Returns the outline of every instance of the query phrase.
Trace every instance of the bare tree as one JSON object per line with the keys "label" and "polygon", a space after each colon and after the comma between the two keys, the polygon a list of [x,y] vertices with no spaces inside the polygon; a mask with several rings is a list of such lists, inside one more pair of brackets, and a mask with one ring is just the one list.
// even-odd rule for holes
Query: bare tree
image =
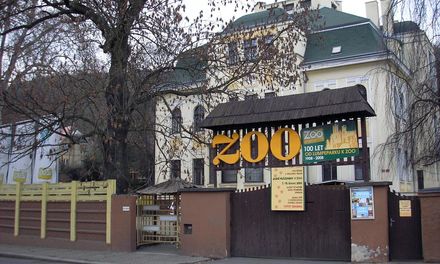
{"label": "bare tree", "polygon": [[[250,60],[230,62],[228,52],[228,45],[233,39],[236,31],[246,32],[246,28],[226,28],[228,22],[201,12],[194,20],[185,17],[185,5],[179,0],[134,0],[116,1],[41,0],[32,2],[24,1],[14,1],[14,10],[2,9],[2,24],[22,15],[30,19],[20,19],[1,30],[3,38],[25,32],[24,40],[39,42],[32,34],[46,24],[57,25],[59,39],[51,50],[58,56],[56,61],[46,64],[52,69],[51,73],[40,71],[29,76],[33,80],[43,79],[50,80],[50,88],[40,89],[40,93],[51,94],[51,103],[43,103],[34,89],[24,95],[19,87],[4,93],[8,107],[33,119],[48,115],[63,126],[81,126],[84,138],[95,138],[101,143],[103,156],[104,177],[118,179],[118,193],[126,192],[129,181],[128,169],[129,145],[131,131],[154,131],[153,126],[140,128],[141,120],[150,118],[145,116],[145,105],[151,104],[166,93],[172,93],[179,96],[188,96],[200,94],[227,94],[231,86],[254,78],[268,86],[275,84],[290,85],[299,80],[298,65],[300,60],[295,51],[295,44],[303,39],[310,17],[304,8],[302,16],[293,16],[286,13],[272,15],[261,28],[272,35],[270,41],[259,44],[267,47]],[[187,84],[171,77],[182,73],[195,77],[204,77],[198,82]],[[232,1],[219,0],[209,0],[213,11]],[[243,7],[238,3],[234,3],[235,8],[251,8],[246,3]],[[252,38],[255,31],[248,31],[247,37]],[[23,97],[34,99],[23,103]],[[147,106],[147,112],[155,111]],[[12,43],[6,40],[4,45]],[[36,49],[38,54],[42,49]],[[223,30],[223,34],[216,33]]]}
{"label": "bare tree", "polygon": [[439,31],[440,27],[439,14],[440,0],[407,0],[401,1],[393,0],[387,14],[389,18],[393,17],[407,22],[394,23],[394,27],[390,27],[393,20],[389,21],[387,30],[387,21],[384,21],[384,31],[387,38],[387,44],[390,51],[397,55],[405,70],[390,67],[386,70],[390,73],[389,82],[388,99],[387,99],[395,129],[384,145],[384,153],[390,153],[406,163],[400,165],[405,170],[412,174],[416,167],[437,166],[440,159],[440,111],[439,74],[438,67],[440,58],[436,52],[436,46],[439,42]]}

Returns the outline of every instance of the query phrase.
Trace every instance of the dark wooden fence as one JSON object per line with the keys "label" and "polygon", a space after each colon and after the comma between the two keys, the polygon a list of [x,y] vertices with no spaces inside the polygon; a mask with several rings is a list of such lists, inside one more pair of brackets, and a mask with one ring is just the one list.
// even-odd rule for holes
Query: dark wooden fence
{"label": "dark wooden fence", "polygon": [[306,186],[306,210],[302,212],[283,212],[271,211],[270,187],[252,191],[233,193],[231,199],[232,204],[231,217],[231,255],[249,257],[275,257],[338,260],[350,261],[351,254],[349,190],[343,186]]}

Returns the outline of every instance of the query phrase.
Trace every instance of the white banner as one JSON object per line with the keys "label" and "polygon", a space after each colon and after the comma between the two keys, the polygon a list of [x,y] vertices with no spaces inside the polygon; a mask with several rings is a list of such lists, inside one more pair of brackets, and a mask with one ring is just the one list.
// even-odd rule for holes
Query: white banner
{"label": "white banner", "polygon": [[11,145],[12,138],[11,135],[11,129],[10,125],[5,127],[1,127],[0,130],[0,184],[7,183],[7,177],[9,166],[9,153]]}
{"label": "white banner", "polygon": [[14,139],[14,144],[12,148],[12,152],[10,160],[11,162],[9,166],[8,177],[7,181],[9,184],[13,184],[17,182],[27,183],[31,183],[32,169],[32,147],[34,143],[34,131],[35,131],[33,122],[18,124],[16,127]]}
{"label": "white banner", "polygon": [[61,139],[60,135],[52,132],[47,128],[40,131],[37,136],[37,141],[40,146],[36,150],[36,154],[34,163],[33,178],[32,182],[35,183],[49,182],[54,183],[58,181],[58,162],[56,153],[58,152]]}

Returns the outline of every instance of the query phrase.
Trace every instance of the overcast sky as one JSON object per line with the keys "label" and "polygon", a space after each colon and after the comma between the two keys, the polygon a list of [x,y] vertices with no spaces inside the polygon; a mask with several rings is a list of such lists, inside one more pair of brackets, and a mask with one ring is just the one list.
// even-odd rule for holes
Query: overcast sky
{"label": "overcast sky", "polygon": [[[365,2],[370,0],[342,0],[342,7],[343,11],[349,13],[361,16],[365,16]],[[210,9],[207,4],[208,0],[183,0],[186,6],[188,15],[193,16],[203,10],[208,14]],[[221,8],[222,10],[220,14],[222,18],[229,20],[234,16],[236,18],[241,16],[245,14],[245,12],[240,10],[234,13],[234,8],[231,4],[227,6],[222,6]],[[252,7],[258,0],[237,0],[243,4],[249,3]],[[272,3],[276,1],[273,0],[259,0],[268,3]],[[218,16],[218,13],[214,14]]]}

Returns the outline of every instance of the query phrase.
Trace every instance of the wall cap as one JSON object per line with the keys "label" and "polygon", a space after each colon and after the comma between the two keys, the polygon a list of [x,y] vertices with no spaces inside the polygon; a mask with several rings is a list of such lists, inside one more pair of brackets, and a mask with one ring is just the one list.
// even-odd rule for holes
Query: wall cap
{"label": "wall cap", "polygon": [[177,192],[184,193],[203,192],[234,192],[237,190],[234,188],[190,188],[186,189],[181,189]]}
{"label": "wall cap", "polygon": [[346,185],[348,187],[356,187],[373,186],[387,186],[392,185],[392,182],[386,181],[374,182],[370,181],[368,182],[347,182]]}

